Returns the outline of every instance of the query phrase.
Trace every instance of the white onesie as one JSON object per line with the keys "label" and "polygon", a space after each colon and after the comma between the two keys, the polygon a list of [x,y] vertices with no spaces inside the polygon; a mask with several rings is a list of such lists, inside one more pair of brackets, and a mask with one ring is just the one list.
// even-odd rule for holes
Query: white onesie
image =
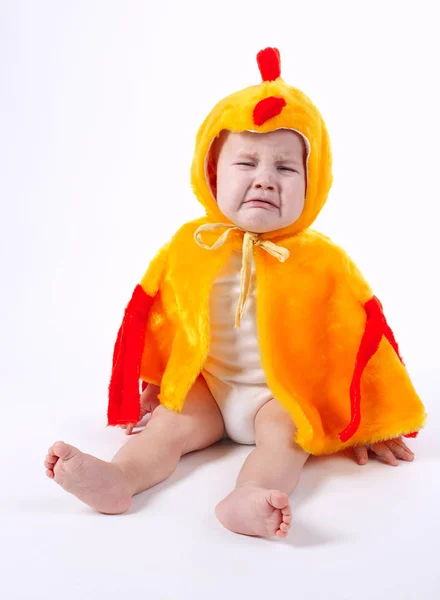
{"label": "white onesie", "polygon": [[256,323],[255,274],[254,263],[252,267],[251,287],[245,312],[241,319],[240,328],[235,328],[235,314],[240,292],[240,275],[242,264],[242,251],[233,251],[231,258],[214,281],[210,302],[211,340],[209,354],[202,371],[203,376],[223,416],[227,436],[238,443],[247,444],[255,444],[255,434],[254,419],[259,409],[274,397],[267,385],[266,378],[260,362],[260,353]]}

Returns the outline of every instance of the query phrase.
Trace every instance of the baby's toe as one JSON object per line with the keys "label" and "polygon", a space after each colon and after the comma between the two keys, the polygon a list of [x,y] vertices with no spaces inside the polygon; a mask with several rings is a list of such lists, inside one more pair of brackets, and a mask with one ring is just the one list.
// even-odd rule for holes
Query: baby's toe
{"label": "baby's toe", "polygon": [[61,459],[66,460],[70,459],[78,450],[72,446],[62,441],[57,441],[53,446],[53,453],[56,457]]}
{"label": "baby's toe", "polygon": [[289,530],[290,526],[290,525],[284,522],[283,521],[280,525],[279,529],[284,532],[287,532]]}
{"label": "baby's toe", "polygon": [[285,510],[290,510],[289,501],[289,496],[285,493],[278,490],[271,490],[267,499],[272,506],[282,511],[283,515]]}
{"label": "baby's toe", "polygon": [[279,529],[276,533],[276,537],[283,538],[287,537],[287,532],[285,532]]}
{"label": "baby's toe", "polygon": [[54,474],[53,470],[49,469],[46,469],[46,475],[47,477],[52,479],[54,478]]}

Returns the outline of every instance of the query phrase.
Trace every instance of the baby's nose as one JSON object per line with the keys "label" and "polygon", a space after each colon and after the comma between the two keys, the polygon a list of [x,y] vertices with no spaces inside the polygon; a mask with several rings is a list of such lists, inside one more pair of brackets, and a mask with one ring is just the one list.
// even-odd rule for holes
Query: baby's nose
{"label": "baby's nose", "polygon": [[257,179],[256,179],[253,186],[254,189],[265,189],[274,191],[275,187],[272,181],[267,177],[261,177]]}
{"label": "baby's nose", "polygon": [[254,180],[253,189],[260,190],[274,191],[276,188],[276,175],[270,165],[260,163],[254,173]]}

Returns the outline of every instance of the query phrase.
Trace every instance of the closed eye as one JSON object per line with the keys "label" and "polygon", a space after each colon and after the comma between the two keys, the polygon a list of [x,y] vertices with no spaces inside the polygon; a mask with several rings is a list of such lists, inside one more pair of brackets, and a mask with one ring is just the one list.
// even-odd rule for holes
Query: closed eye
{"label": "closed eye", "polygon": [[[278,170],[293,172],[297,172],[296,170],[288,167],[282,166],[277,168],[280,169]],[[256,166],[252,163],[244,162],[238,162],[240,163],[235,163],[236,165],[253,167]]]}

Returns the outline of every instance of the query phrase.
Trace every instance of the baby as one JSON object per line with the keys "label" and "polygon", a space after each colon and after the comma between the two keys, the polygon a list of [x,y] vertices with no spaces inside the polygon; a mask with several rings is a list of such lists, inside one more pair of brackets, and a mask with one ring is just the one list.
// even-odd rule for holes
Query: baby
{"label": "baby", "polygon": [[[133,496],[163,481],[174,472],[181,457],[188,453],[203,449],[226,437],[243,444],[255,445],[239,472],[234,490],[217,505],[215,512],[220,522],[231,531],[252,536],[286,538],[293,518],[289,498],[296,486],[313,446],[299,442],[298,429],[305,427],[302,418],[314,424],[312,411],[294,412],[268,382],[269,362],[263,360],[258,311],[259,294],[257,281],[262,271],[254,255],[255,250],[270,264],[289,263],[289,252],[268,239],[279,241],[306,211],[310,186],[314,187],[313,146],[305,133],[298,128],[274,125],[261,132],[258,128],[277,118],[275,102],[262,118],[255,108],[253,116],[255,126],[233,131],[221,128],[208,145],[203,159],[206,184],[218,209],[216,216],[220,223],[212,225],[205,219],[193,236],[194,250],[215,257],[230,235],[253,241],[250,247],[235,245],[213,275],[207,305],[210,336],[206,354],[180,406],[172,401],[173,387],[164,374],[141,377],[148,383],[140,398],[140,417],[152,414],[146,425],[137,435],[132,434],[136,423],[121,418],[118,422],[130,437],[111,462],[105,462],[61,441],[54,443],[45,459],[46,474],[83,502],[102,513],[117,514],[128,510]],[[399,460],[412,461],[415,456],[399,435],[373,433],[369,436],[355,437],[345,445],[352,447],[358,464],[367,463],[369,450],[386,463],[396,466]],[[212,246],[205,245],[201,237],[222,226],[227,230]],[[270,78],[259,54],[264,82],[272,82],[280,76]],[[401,435],[412,433],[414,427],[400,428]],[[267,49],[273,60],[280,56],[274,49]],[[330,439],[329,427],[322,425],[323,435]],[[162,294],[165,303],[168,288],[163,283]],[[306,366],[292,363],[290,368],[300,370]],[[187,347],[204,346],[201,339]],[[182,329],[186,317],[181,308]],[[199,320],[194,331],[204,327]],[[271,96],[266,89],[263,100]],[[318,352],[315,367],[319,370]]]}

